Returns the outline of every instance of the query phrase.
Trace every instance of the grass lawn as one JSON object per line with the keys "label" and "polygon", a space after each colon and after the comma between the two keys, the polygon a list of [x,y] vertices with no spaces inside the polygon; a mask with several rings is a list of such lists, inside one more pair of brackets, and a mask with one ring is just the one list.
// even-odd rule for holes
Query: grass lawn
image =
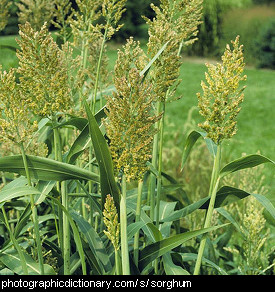
{"label": "grass lawn", "polygon": [[[244,72],[248,77],[246,83],[247,87],[245,90],[245,100],[242,106],[242,109],[238,117],[238,129],[237,133],[230,142],[224,142],[224,151],[231,160],[239,158],[243,153],[252,154],[258,151],[263,155],[275,160],[275,139],[274,135],[275,131],[275,71],[269,70],[260,70],[248,67]],[[177,90],[177,94],[182,96],[182,98],[167,105],[167,118],[168,126],[166,126],[166,140],[173,139],[173,133],[178,132],[180,137],[184,137],[187,133],[184,133],[184,127],[190,108],[197,106],[197,100],[196,93],[201,91],[200,83],[204,78],[204,73],[206,69],[203,60],[196,58],[186,58],[181,69],[181,77],[182,81]],[[5,70],[13,66],[17,66],[17,60],[13,51],[0,47],[0,62]],[[266,164],[266,182],[270,185],[273,198],[275,193],[274,172],[274,168],[270,165]],[[113,46],[107,51],[110,59],[110,68],[113,68],[116,59],[118,46]],[[0,45],[17,45],[13,36],[0,37]],[[196,124],[200,122],[201,118],[196,107],[191,117],[195,120]],[[272,199],[275,203],[275,199]]]}

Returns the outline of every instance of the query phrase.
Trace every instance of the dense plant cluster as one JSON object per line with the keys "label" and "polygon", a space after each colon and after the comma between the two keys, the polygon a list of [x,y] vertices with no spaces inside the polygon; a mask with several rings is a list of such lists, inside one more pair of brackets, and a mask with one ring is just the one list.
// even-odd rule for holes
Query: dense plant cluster
{"label": "dense plant cluster", "polygon": [[[198,107],[205,121],[197,126],[190,122],[184,149],[176,152],[175,159],[181,160],[181,169],[175,178],[172,158],[165,157],[164,136],[167,103],[177,99],[176,89],[183,85],[179,77],[182,61],[180,56],[183,49],[196,42],[202,18],[203,0],[160,0],[160,5],[152,4],[153,19],[146,18],[149,38],[146,52],[132,36],[118,52],[113,72],[108,72],[107,43],[122,26],[120,21],[125,10],[126,0],[95,0],[76,1],[77,10],[67,0],[45,1],[24,0],[20,5],[20,19],[17,54],[18,67],[0,71],[0,132],[0,168],[2,179],[0,194],[0,223],[1,231],[0,274],[103,275],[223,274],[271,274],[274,265],[271,247],[269,256],[263,261],[261,251],[268,248],[269,233],[265,228],[264,209],[274,221],[275,208],[265,196],[258,194],[263,189],[254,187],[245,179],[253,177],[249,172],[238,184],[235,179],[230,180],[234,173],[267,163],[274,165],[274,161],[260,154],[246,155],[228,163],[223,161],[224,141],[229,141],[236,132],[237,120],[244,97],[244,64],[243,47],[238,36],[226,48],[220,64],[207,66],[208,72],[201,84],[203,93],[198,93]],[[196,157],[200,155],[203,150],[206,179],[198,177]],[[1,6],[2,30],[7,23],[8,5]],[[58,29],[54,36],[49,30],[50,21]],[[170,165],[172,171],[169,175],[163,168],[165,163]],[[238,248],[239,240],[243,246],[243,252]],[[191,181],[198,187],[193,191]],[[237,267],[232,261],[236,257]],[[231,240],[232,233],[238,234]]]}

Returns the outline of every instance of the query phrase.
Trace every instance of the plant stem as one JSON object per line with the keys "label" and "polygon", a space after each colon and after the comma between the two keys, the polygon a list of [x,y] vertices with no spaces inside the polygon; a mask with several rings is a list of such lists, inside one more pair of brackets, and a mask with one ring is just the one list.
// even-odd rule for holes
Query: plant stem
{"label": "plant stem", "polygon": [[23,251],[22,252],[21,248],[13,234],[10,228],[6,212],[4,207],[3,205],[1,209],[2,211],[5,223],[7,229],[11,240],[14,246],[18,253],[22,267],[23,273],[24,275],[28,275],[28,271],[26,263],[26,259],[25,259]]}
{"label": "plant stem", "polygon": [[[152,172],[150,175],[150,185],[148,195],[148,201],[150,201],[150,216],[151,220],[154,220],[155,208],[155,203],[156,183],[156,178],[154,174]],[[158,121],[155,125],[157,132],[154,136],[153,142],[152,159],[152,164],[155,169],[159,168],[158,167],[158,155],[159,135],[159,129],[160,121]],[[161,103],[159,100],[157,103],[157,111],[156,115],[158,116],[160,114],[161,108]]]}
{"label": "plant stem", "polygon": [[116,248],[115,251],[115,271],[116,275],[121,275],[121,260],[119,252]]}
{"label": "plant stem", "polygon": [[162,183],[161,179],[162,167],[162,158],[163,146],[164,128],[164,120],[165,106],[165,102],[166,101],[162,102],[163,115],[160,121],[160,127],[159,144],[159,148],[158,153],[159,151],[158,160],[158,168],[157,187],[156,206],[156,226],[158,229],[159,225],[159,215],[160,203],[161,189]]}
{"label": "plant stem", "polygon": [[[211,226],[211,221],[214,208],[215,204],[216,195],[219,183],[219,179],[218,174],[220,169],[221,153],[221,146],[220,143],[217,147],[217,153],[214,160],[213,169],[211,177],[211,180],[209,192],[210,196],[210,200],[205,220],[204,227],[205,228],[207,228]],[[202,238],[200,244],[196,263],[194,271],[194,275],[198,275],[200,270],[203,255],[205,247],[207,237],[207,233],[202,236]]]}
{"label": "plant stem", "polygon": [[[43,252],[42,254],[42,244],[40,239],[39,228],[39,224],[37,214],[37,208],[34,202],[34,197],[31,193],[30,195],[30,199],[32,212],[32,217],[34,225],[34,232],[36,245],[37,249],[39,265],[41,274],[44,275]],[[26,155],[25,150],[22,142],[20,145],[22,157],[28,183],[29,187],[30,186],[32,185]]]}
{"label": "plant stem", "polygon": [[121,244],[121,248],[122,268],[122,274],[125,275],[130,275],[129,254],[128,249],[127,228],[127,218],[126,197],[126,179],[124,174],[123,173],[122,180],[122,190],[120,204],[120,218]]}
{"label": "plant stem", "polygon": [[[62,230],[62,240],[61,238],[64,263],[64,275],[69,275],[70,273],[70,238],[69,221],[65,213],[63,211],[62,220],[62,225],[58,225],[60,226],[60,230]],[[60,137],[59,133],[58,128],[54,127],[53,129],[54,135],[55,155],[55,159],[58,161],[62,161],[62,151]],[[57,185],[59,185],[59,187],[58,188],[61,194],[61,202],[65,209],[68,210],[68,200],[66,183],[67,182],[63,181]]]}
{"label": "plant stem", "polygon": [[[135,222],[139,222],[140,220],[141,208],[142,196],[142,192],[143,182],[141,179],[138,184],[137,204],[136,209],[136,215]],[[137,266],[138,266],[139,248],[139,231],[135,234],[134,239],[134,261],[136,265]]]}

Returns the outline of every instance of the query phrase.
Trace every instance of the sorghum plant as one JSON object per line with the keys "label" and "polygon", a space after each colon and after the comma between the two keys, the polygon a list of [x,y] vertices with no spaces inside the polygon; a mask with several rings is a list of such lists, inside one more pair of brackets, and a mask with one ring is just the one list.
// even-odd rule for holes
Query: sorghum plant
{"label": "sorghum plant", "polygon": [[201,84],[203,91],[203,96],[198,92],[198,105],[200,109],[200,113],[205,119],[204,123],[198,125],[207,132],[207,136],[213,140],[217,145],[222,143],[223,139],[230,139],[235,134],[237,129],[236,127],[237,123],[236,119],[240,110],[240,106],[243,101],[244,97],[243,91],[245,86],[239,88],[240,82],[246,79],[246,75],[243,75],[244,66],[243,47],[239,45],[239,36],[233,43],[233,50],[227,45],[224,55],[222,57],[222,64],[212,65],[214,64],[207,64],[208,71],[205,75],[208,86],[202,80]]}
{"label": "sorghum plant", "polygon": [[[118,52],[118,58],[115,66],[114,79],[114,83],[116,90],[113,96],[107,98],[106,111],[107,118],[104,122],[106,128],[106,132],[110,140],[110,150],[114,163],[116,174],[122,174],[122,194],[120,210],[121,214],[122,258],[123,263],[128,260],[127,238],[124,237],[127,232],[126,193],[126,181],[135,180],[142,182],[143,176],[147,169],[146,162],[150,161],[154,130],[154,123],[160,118],[152,113],[152,103],[156,97],[149,82],[143,80],[143,76],[140,74],[146,63],[146,58],[138,43],[131,38],[127,42],[121,51]],[[129,265],[127,269],[123,265],[123,273],[130,274]]]}
{"label": "sorghum plant", "polygon": [[179,77],[180,67],[182,62],[180,57],[182,46],[186,46],[196,41],[196,36],[198,32],[198,26],[201,22],[202,10],[202,1],[170,1],[162,0],[159,7],[151,5],[156,15],[152,20],[146,19],[148,26],[149,39],[147,44],[149,56],[154,56],[163,45],[168,44],[164,51],[156,61],[151,69],[150,76],[155,91],[157,96],[156,115],[163,113],[162,118],[156,126],[158,132],[154,139],[152,163],[153,167],[158,171],[156,200],[155,198],[156,180],[152,174],[151,178],[151,189],[150,187],[151,208],[150,215],[153,220],[156,215],[156,221],[159,222],[159,210],[161,185],[162,157],[163,137],[164,129],[165,107],[166,102],[175,99],[175,92],[177,87],[180,83]]}

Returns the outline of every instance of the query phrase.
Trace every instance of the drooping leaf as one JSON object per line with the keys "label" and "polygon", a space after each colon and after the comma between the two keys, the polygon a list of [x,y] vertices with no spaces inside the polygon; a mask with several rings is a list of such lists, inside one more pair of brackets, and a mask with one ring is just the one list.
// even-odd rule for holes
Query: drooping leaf
{"label": "drooping leaf", "polygon": [[117,210],[119,210],[119,203],[120,199],[119,198],[120,194],[118,186],[115,180],[114,173],[112,158],[106,141],[100,130],[98,125],[86,101],[84,101],[84,104],[88,119],[91,138],[96,158],[99,166],[100,176],[101,195],[102,197],[101,204],[102,202],[102,209],[104,208],[104,204],[107,196],[109,194],[113,197]]}
{"label": "drooping leaf", "polygon": [[240,234],[242,233],[239,223],[236,221],[228,211],[221,207],[219,208],[217,208],[216,211],[228,220],[237,230]]}
{"label": "drooping leaf", "polygon": [[251,154],[253,155],[248,155],[240,158],[228,164],[221,169],[220,174],[219,174],[221,178],[229,174],[243,169],[250,168],[257,166],[264,163],[270,163],[275,164],[275,162],[268,158],[264,156],[257,154]]}
{"label": "drooping leaf", "polygon": [[[72,179],[85,180],[91,180],[97,182],[100,180],[97,174],[73,165],[57,161],[47,158],[40,157],[29,155],[27,155],[27,159],[28,167],[30,174],[32,178],[38,179],[46,181],[60,181]],[[23,175],[25,175],[25,169],[22,157],[21,155],[14,155],[16,156],[0,157],[0,171],[16,173]]]}
{"label": "drooping leaf", "polygon": [[183,152],[181,165],[181,169],[183,169],[185,163],[194,145],[201,136],[205,141],[208,149],[210,153],[214,156],[216,155],[217,151],[217,145],[210,139],[206,137],[206,133],[194,130],[187,136],[187,138],[184,147]]}
{"label": "drooping leaf", "polygon": [[[230,204],[246,197],[250,195],[251,194],[243,190],[228,186],[224,186],[220,188],[217,193],[215,203],[215,208],[223,207],[224,206]],[[207,209],[210,201],[210,197],[208,197],[208,200],[199,208],[203,209]]]}
{"label": "drooping leaf", "polygon": [[67,120],[61,123],[56,126],[58,128],[66,126],[73,126],[80,130],[81,132],[87,124],[87,119],[78,117],[72,117]]}
{"label": "drooping leaf", "polygon": [[273,218],[274,220],[275,218],[275,208],[274,206],[268,198],[263,195],[255,194],[250,194],[257,199],[259,203],[261,203],[264,208],[268,211]]}

